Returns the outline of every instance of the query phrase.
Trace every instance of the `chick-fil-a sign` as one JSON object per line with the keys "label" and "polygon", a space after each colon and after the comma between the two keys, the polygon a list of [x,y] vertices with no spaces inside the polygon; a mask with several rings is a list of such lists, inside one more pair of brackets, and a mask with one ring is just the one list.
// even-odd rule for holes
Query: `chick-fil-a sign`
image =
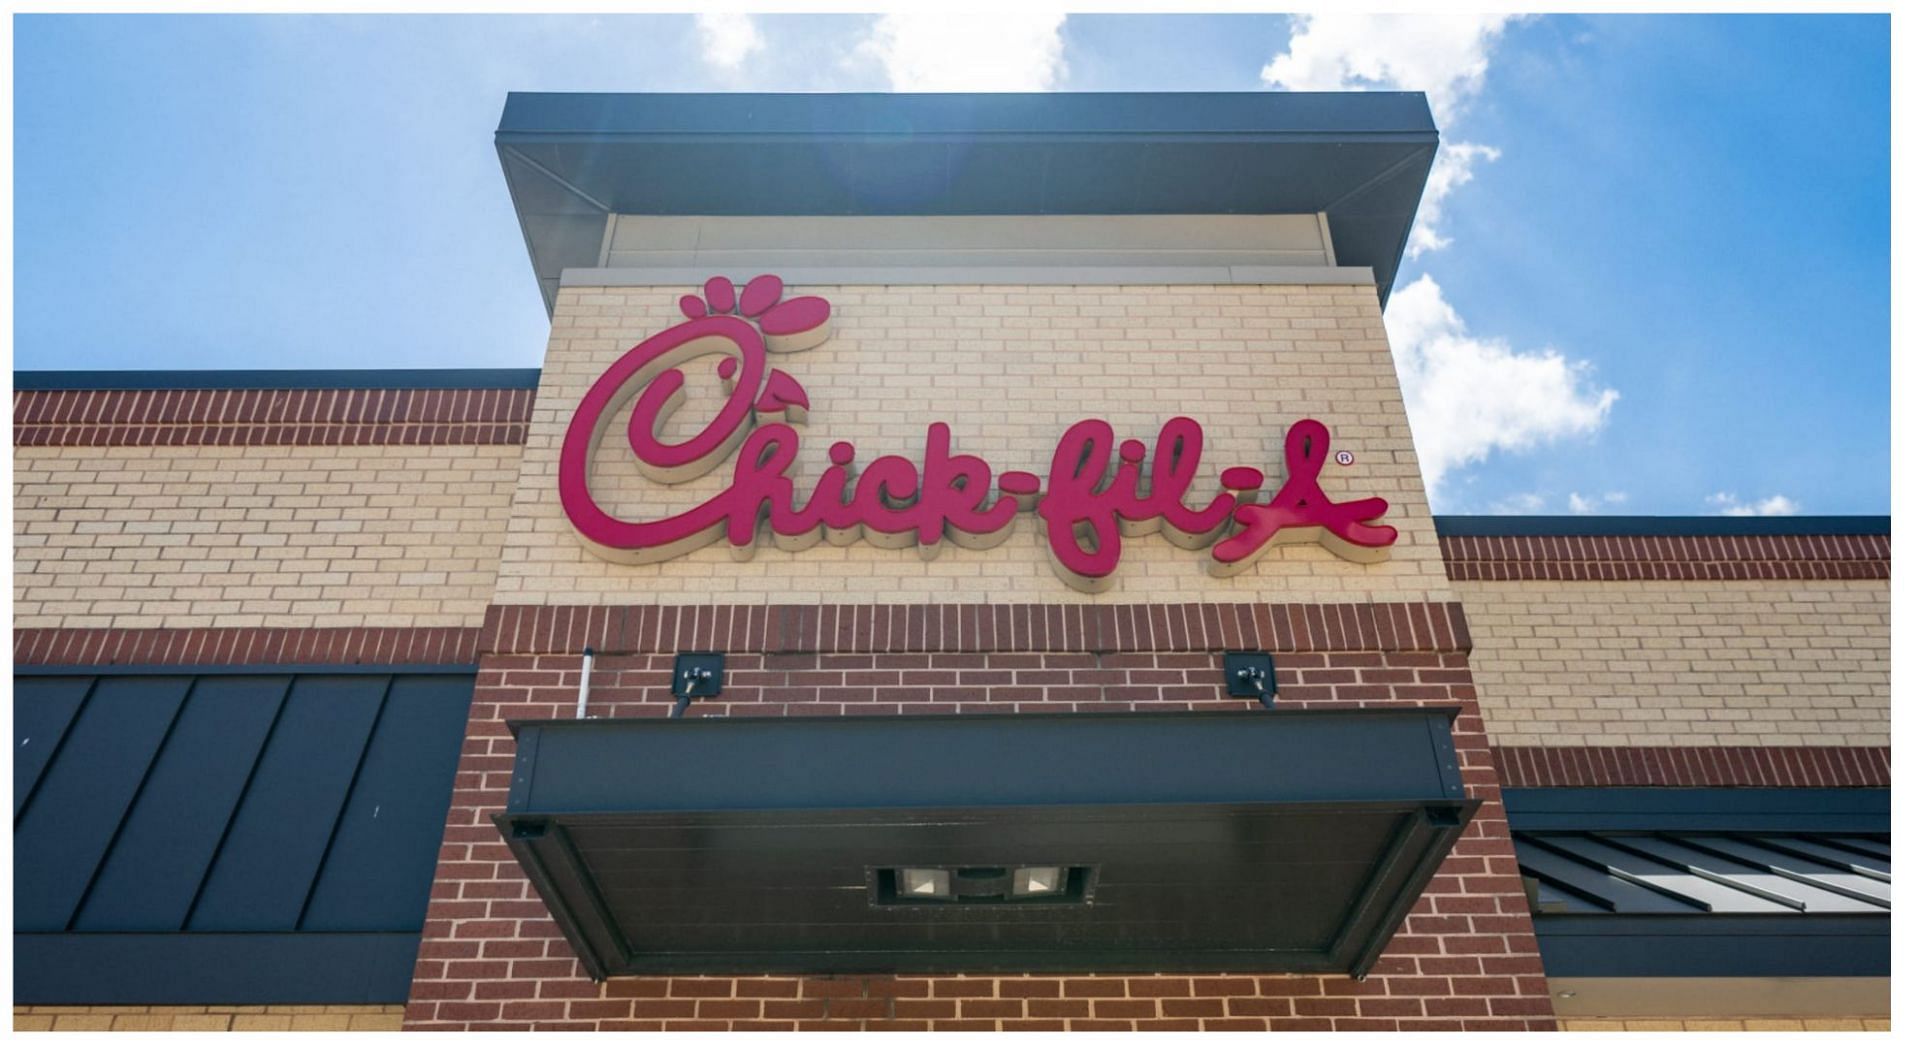
{"label": "chick-fil-a sign", "polygon": [[[724,537],[738,559],[751,558],[764,530],[781,549],[799,551],[823,540],[842,546],[861,540],[886,548],[914,547],[930,558],[947,542],[984,549],[1004,541],[1020,512],[1039,514],[1057,574],[1070,584],[1095,592],[1110,586],[1126,540],[1156,531],[1177,546],[1197,550],[1211,545],[1211,572],[1222,577],[1244,570],[1275,544],[1314,540],[1351,561],[1379,561],[1398,536],[1393,527],[1375,523],[1389,508],[1382,497],[1333,502],[1318,479],[1329,454],[1327,427],[1313,419],[1298,419],[1285,434],[1285,479],[1271,499],[1258,500],[1266,476],[1250,465],[1223,470],[1219,492],[1198,509],[1185,501],[1200,470],[1204,436],[1196,420],[1178,416],[1165,422],[1151,446],[1137,439],[1116,440],[1111,425],[1096,419],[1079,421],[1063,433],[1046,474],[994,469],[978,456],[956,453],[946,423],[929,425],[920,462],[889,454],[857,467],[855,445],[840,440],[829,447],[829,465],[809,491],[798,491],[791,475],[809,402],[804,389],[789,373],[769,367],[769,353],[790,353],[817,346],[828,337],[831,307],[820,297],[785,298],[781,279],[763,274],[739,289],[719,276],[679,303],[688,319],[632,347],[592,384],[571,419],[560,454],[559,485],[562,507],[591,551],[620,562],[654,562],[682,555]],[[706,475],[732,455],[732,483],[694,508],[657,520],[625,520],[606,512],[591,494],[590,465],[618,410],[638,394],[625,434],[642,475],[669,485]],[[710,422],[691,438],[669,443],[660,436],[685,394],[681,364],[719,354],[718,372],[730,394]]]}

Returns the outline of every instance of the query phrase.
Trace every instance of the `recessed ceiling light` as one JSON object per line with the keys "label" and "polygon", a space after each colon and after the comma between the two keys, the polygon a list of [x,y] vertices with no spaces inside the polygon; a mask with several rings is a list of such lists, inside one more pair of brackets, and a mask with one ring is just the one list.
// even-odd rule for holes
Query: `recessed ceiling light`
{"label": "recessed ceiling light", "polygon": [[1061,904],[1086,901],[1095,870],[1089,866],[982,866],[902,867],[874,870],[874,904],[964,905]]}
{"label": "recessed ceiling light", "polygon": [[948,871],[943,869],[903,868],[899,872],[899,893],[905,896],[923,898],[942,898],[951,897],[951,883]]}
{"label": "recessed ceiling light", "polygon": [[1013,878],[1013,895],[1018,896],[1033,896],[1059,893],[1064,887],[1065,878],[1061,867],[1022,867],[1016,869]]}

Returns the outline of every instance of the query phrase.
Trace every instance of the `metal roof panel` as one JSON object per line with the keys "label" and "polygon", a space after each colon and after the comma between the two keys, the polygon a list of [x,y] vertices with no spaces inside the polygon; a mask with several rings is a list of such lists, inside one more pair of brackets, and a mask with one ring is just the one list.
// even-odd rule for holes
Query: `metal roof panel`
{"label": "metal roof panel", "polygon": [[1515,831],[1514,847],[1523,875],[1540,882],[1538,913],[1633,916],[1694,913],[1764,915],[1885,914],[1890,908],[1890,863],[1865,852],[1885,849],[1884,838],[1863,834],[1795,834],[1632,832]]}

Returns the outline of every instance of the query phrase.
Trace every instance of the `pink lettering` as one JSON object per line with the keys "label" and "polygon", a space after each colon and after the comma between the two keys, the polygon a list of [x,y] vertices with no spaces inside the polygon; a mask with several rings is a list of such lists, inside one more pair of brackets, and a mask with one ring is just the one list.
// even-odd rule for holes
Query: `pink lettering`
{"label": "pink lettering", "polygon": [[[1119,441],[1108,423],[1093,418],[1071,425],[1056,446],[1044,488],[1034,473],[1008,470],[995,482],[991,465],[977,456],[954,452],[949,425],[929,425],[920,463],[887,454],[857,468],[853,443],[832,444],[828,465],[803,503],[797,505],[791,472],[810,401],[791,374],[767,367],[767,353],[807,349],[827,339],[830,307],[822,298],[783,299],[780,279],[761,275],[736,295],[732,283],[717,277],[679,303],[688,320],[641,342],[618,359],[585,394],[563,438],[558,471],[561,505],[590,550],[608,559],[647,563],[682,555],[724,537],[737,559],[751,557],[764,530],[782,550],[801,551],[823,539],[838,546],[861,540],[886,548],[916,547],[924,558],[935,556],[946,541],[981,550],[1006,539],[1019,512],[1039,515],[1057,575],[1076,586],[1095,592],[1111,585],[1126,540],[1156,532],[1180,548],[1212,547],[1210,571],[1221,576],[1244,570],[1276,543],[1314,540],[1349,560],[1377,560],[1398,537],[1395,528],[1375,523],[1389,507],[1380,497],[1333,503],[1318,479],[1329,452],[1327,427],[1313,419],[1298,420],[1286,434],[1286,478],[1270,502],[1255,501],[1265,476],[1256,468],[1238,465],[1222,472],[1219,491],[1197,510],[1185,501],[1200,471],[1204,432],[1191,417],[1166,421],[1150,449],[1137,438]],[[604,512],[590,490],[590,464],[614,414],[632,401],[627,441],[644,476],[670,485],[708,474],[729,454],[736,455],[730,486],[691,509],[658,520],[628,521]],[[704,428],[687,440],[668,442],[662,435],[685,394],[683,364],[715,354],[729,396]]]}

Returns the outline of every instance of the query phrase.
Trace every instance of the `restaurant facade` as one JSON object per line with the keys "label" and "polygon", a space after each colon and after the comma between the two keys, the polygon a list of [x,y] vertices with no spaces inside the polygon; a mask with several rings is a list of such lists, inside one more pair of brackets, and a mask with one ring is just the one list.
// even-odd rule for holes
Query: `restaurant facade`
{"label": "restaurant facade", "polygon": [[14,1017],[16,1029],[1226,1029],[1885,1028],[1890,1010],[1890,532],[1887,518],[1434,517],[1381,317],[1439,140],[1420,94],[510,95],[495,142],[552,329],[538,370],[14,373]]}

